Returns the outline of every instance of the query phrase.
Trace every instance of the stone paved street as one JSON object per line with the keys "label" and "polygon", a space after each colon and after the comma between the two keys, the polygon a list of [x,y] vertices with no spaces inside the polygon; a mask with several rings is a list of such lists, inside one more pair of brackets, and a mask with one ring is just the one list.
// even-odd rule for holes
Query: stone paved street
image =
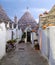
{"label": "stone paved street", "polygon": [[16,50],[8,53],[7,54],[2,60],[1,58],[0,65],[48,65],[48,64],[47,60],[43,57],[39,51],[35,50],[31,47],[31,44],[27,43],[28,44],[22,43],[21,44],[17,44],[17,48],[15,49]]}

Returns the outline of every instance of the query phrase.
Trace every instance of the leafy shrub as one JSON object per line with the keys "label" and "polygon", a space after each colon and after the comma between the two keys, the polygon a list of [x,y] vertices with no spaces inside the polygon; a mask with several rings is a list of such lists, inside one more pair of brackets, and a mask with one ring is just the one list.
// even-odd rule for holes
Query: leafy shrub
{"label": "leafy shrub", "polygon": [[16,38],[15,40],[10,40],[6,42],[8,43],[16,43]]}
{"label": "leafy shrub", "polygon": [[23,32],[22,38],[26,38],[26,34],[27,33]]}
{"label": "leafy shrub", "polygon": [[15,40],[11,40],[7,41],[6,48],[6,52],[7,52],[13,49],[14,48],[16,48],[16,44],[13,43],[16,43],[16,38]]}

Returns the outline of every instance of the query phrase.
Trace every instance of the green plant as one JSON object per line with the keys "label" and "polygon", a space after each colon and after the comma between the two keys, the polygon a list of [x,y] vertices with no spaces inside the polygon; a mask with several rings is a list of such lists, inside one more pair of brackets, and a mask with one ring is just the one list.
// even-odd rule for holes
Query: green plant
{"label": "green plant", "polygon": [[8,40],[7,43],[11,43],[11,40]]}
{"label": "green plant", "polygon": [[22,38],[26,38],[26,34],[27,33],[23,32]]}
{"label": "green plant", "polygon": [[14,42],[15,43],[16,43],[16,39],[12,41]]}
{"label": "green plant", "polygon": [[7,43],[16,43],[16,39],[14,40],[8,40]]}

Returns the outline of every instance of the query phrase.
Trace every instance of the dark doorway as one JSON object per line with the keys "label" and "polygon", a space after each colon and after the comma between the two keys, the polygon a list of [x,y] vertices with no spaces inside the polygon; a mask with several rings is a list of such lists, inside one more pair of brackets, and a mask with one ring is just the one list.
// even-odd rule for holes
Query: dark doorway
{"label": "dark doorway", "polygon": [[31,42],[31,32],[27,32],[27,42]]}

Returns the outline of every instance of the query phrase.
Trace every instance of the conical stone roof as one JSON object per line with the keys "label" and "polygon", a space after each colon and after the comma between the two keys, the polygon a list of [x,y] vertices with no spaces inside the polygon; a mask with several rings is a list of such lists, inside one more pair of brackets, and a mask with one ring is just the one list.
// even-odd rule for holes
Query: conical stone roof
{"label": "conical stone roof", "polygon": [[55,25],[55,4],[48,13],[48,14],[41,16],[40,20],[41,22],[41,26],[45,25],[49,26],[47,25],[51,24]]}
{"label": "conical stone roof", "polygon": [[35,20],[29,11],[26,11],[23,16],[19,19],[18,23],[19,29],[20,27],[23,31],[29,24],[33,30],[37,25],[36,21]]}
{"label": "conical stone roof", "polygon": [[55,15],[55,4],[49,12],[48,15]]}
{"label": "conical stone roof", "polygon": [[6,22],[11,21],[9,17],[7,15],[5,11],[0,4],[0,23],[3,22],[8,23]]}

